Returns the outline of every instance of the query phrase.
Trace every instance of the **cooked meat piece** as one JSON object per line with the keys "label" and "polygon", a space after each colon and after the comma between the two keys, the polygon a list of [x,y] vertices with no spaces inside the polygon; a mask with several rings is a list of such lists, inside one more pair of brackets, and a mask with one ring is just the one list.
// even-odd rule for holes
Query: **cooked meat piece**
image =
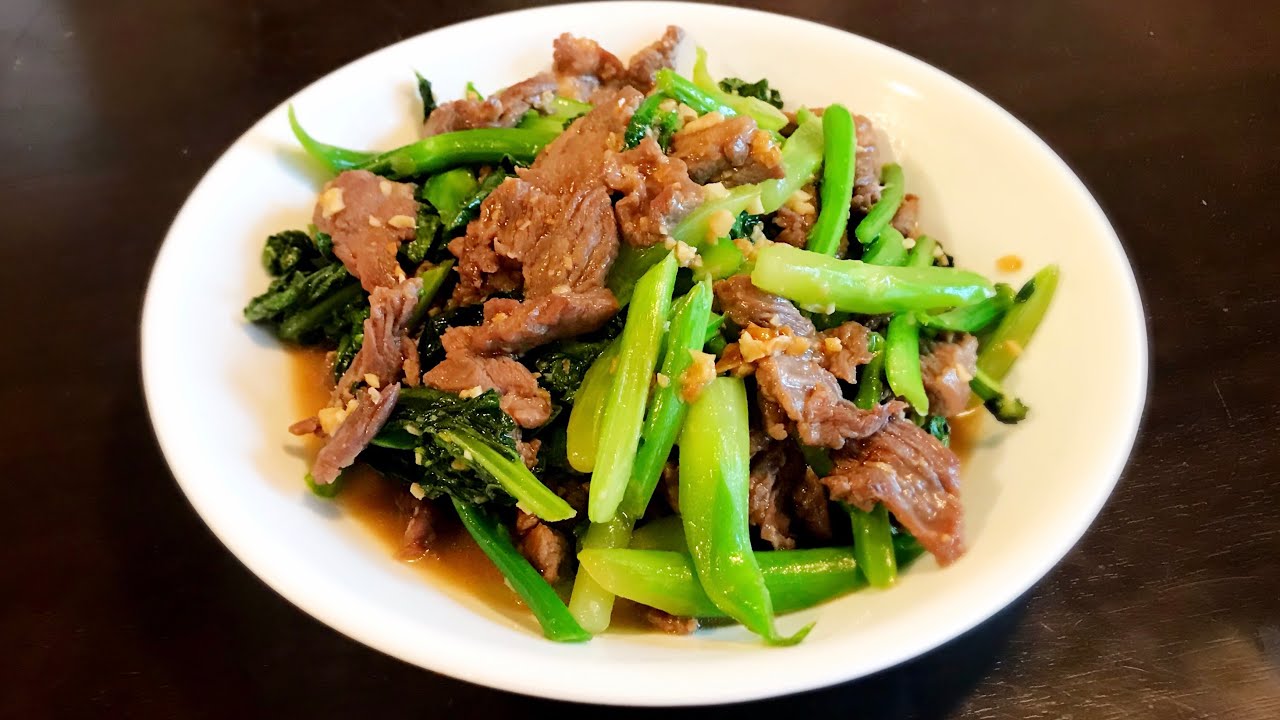
{"label": "cooked meat piece", "polygon": [[757,454],[761,452],[771,445],[769,436],[762,430],[752,427],[749,430],[749,457],[754,458]]}
{"label": "cooked meat piece", "polygon": [[683,161],[688,167],[688,175],[697,183],[721,182],[728,186],[757,183],[767,179],[783,178],[785,174],[780,147],[771,134],[758,129],[754,119],[744,114],[725,119],[718,114],[712,113],[691,122],[673,136],[671,145],[672,157]]}
{"label": "cooked meat piece", "polygon": [[459,305],[475,304],[494,294],[515,292],[520,289],[523,281],[520,265],[517,261],[498,253],[494,246],[494,239],[500,227],[514,227],[507,222],[509,218],[505,196],[516,189],[506,185],[517,181],[509,179],[495,189],[481,208],[479,218],[469,225],[467,234],[455,238],[449,242],[448,249],[458,260],[456,267],[458,278],[452,296],[452,303]]}
{"label": "cooked meat piece", "polygon": [[626,76],[626,69],[617,57],[604,49],[594,40],[576,37],[566,32],[553,42],[553,71],[558,81],[560,94],[582,101],[590,100],[595,91],[603,86],[611,86],[623,81]]}
{"label": "cooked meat piece", "polygon": [[699,626],[699,621],[695,618],[672,615],[659,609],[643,606],[643,617],[648,625],[662,632],[675,635],[687,635],[696,631]]}
{"label": "cooked meat piece", "polygon": [[296,436],[302,436],[315,434],[318,435],[322,434],[322,427],[317,416],[312,416],[298,421],[289,426],[288,432]]}
{"label": "cooked meat piece", "polygon": [[757,392],[757,401],[761,416],[761,425],[766,436],[774,440],[785,440],[788,436],[788,429],[789,419],[780,404],[775,401],[762,392]]}
{"label": "cooked meat piece", "polygon": [[829,502],[826,488],[813,470],[806,467],[803,476],[792,491],[792,502],[794,509],[794,516],[807,535],[818,541],[828,541],[831,537],[831,524]]}
{"label": "cooked meat piece", "polygon": [[379,386],[390,384],[400,378],[410,353],[416,358],[416,343],[407,340],[406,332],[419,298],[422,285],[420,278],[412,278],[392,287],[378,287],[370,294],[370,315],[363,323],[363,342],[348,368],[335,386],[333,398],[333,405],[342,405],[352,397],[352,388],[370,376],[376,379]]}
{"label": "cooked meat piece", "polygon": [[891,225],[906,237],[915,238],[919,236],[918,223],[919,199],[917,195],[907,193],[891,221]]}
{"label": "cooked meat piece", "polygon": [[857,383],[856,371],[858,366],[868,363],[874,355],[866,349],[870,331],[859,323],[850,321],[820,333],[820,345],[822,365],[838,378],[849,383]]}
{"label": "cooked meat piece", "polygon": [[[618,228],[607,189],[601,184],[581,188],[577,193],[559,195],[552,215],[544,216],[545,232],[536,242],[512,246],[498,244],[496,248],[522,264],[525,297],[598,289],[602,288],[618,251]],[[569,183],[578,183],[580,179],[570,179]]]}
{"label": "cooked meat piece", "polygon": [[334,253],[369,292],[380,286],[394,286],[405,278],[396,258],[399,244],[414,237],[418,204],[413,196],[413,185],[389,181],[365,170],[348,170],[340,174],[323,187],[313,214],[313,222],[319,231],[331,235]]}
{"label": "cooked meat piece", "polygon": [[632,246],[645,247],[663,241],[674,226],[702,202],[704,194],[703,188],[689,178],[687,167],[681,160],[667,157],[653,137],[646,137],[637,147],[611,157],[605,168],[605,182],[608,189],[624,194],[615,204],[614,209],[624,240]]}
{"label": "cooked meat piece", "polygon": [[796,463],[785,443],[775,443],[751,459],[749,498],[749,523],[759,528],[761,539],[771,544],[774,549],[793,549],[796,543],[791,531],[790,502],[792,487],[798,477],[797,469],[803,469],[803,461]]}
{"label": "cooked meat piece", "polygon": [[454,393],[495,390],[501,395],[500,407],[522,427],[531,428],[542,426],[549,418],[551,409],[550,394],[538,386],[531,370],[510,357],[483,357],[461,353],[451,353],[423,377],[424,384],[442,391]]}
{"label": "cooked meat piece", "polygon": [[[872,410],[862,410],[843,397],[836,378],[810,357],[780,354],[767,357],[758,362],[755,375],[761,397],[779,405],[787,418],[795,423],[795,435],[803,444],[838,449],[845,445],[846,440],[866,437],[880,430],[890,418],[890,412],[885,405]],[[773,434],[774,430],[766,425],[766,430]]]}
{"label": "cooked meat piece", "polygon": [[874,126],[869,119],[861,115],[855,115],[855,124],[858,148],[855,157],[855,183],[851,206],[863,212],[868,211],[880,197],[880,173],[881,163],[879,149],[879,139]]}
{"label": "cooked meat piece", "polygon": [[745,361],[742,355],[740,345],[735,342],[726,345],[715,365],[716,375],[728,373],[736,377],[746,377],[754,373],[755,368],[753,364]]}
{"label": "cooked meat piece", "polygon": [[555,493],[566,501],[579,515],[584,516],[588,509],[589,493],[589,482],[568,479],[564,479],[554,486]]}
{"label": "cooked meat piece", "polygon": [[358,455],[381,429],[389,417],[397,402],[400,386],[397,382],[381,389],[366,388],[359,391],[354,400],[354,406],[316,457],[312,466],[312,476],[317,484],[329,484],[337,478],[341,471],[352,464]]}
{"label": "cooked meat piece", "polygon": [[[506,353],[518,354],[540,345],[599,329],[618,309],[616,299],[607,289],[597,288],[587,292],[549,295],[529,299],[522,302],[506,299],[493,299],[486,303],[486,322],[482,325],[449,328],[442,336],[443,346],[450,355],[461,352],[483,355],[492,355]],[[494,306],[504,308],[502,312],[490,313],[489,308]]]}
{"label": "cooked meat piece", "polygon": [[715,295],[723,311],[730,320],[740,328],[753,324],[766,328],[789,328],[797,336],[811,338],[816,335],[815,327],[790,301],[757,288],[747,275],[736,275],[718,282],[714,286]]}
{"label": "cooked meat piece", "polygon": [[525,113],[534,108],[542,108],[555,92],[558,84],[552,74],[544,72],[504,89],[483,100],[466,98],[439,105],[426,120],[422,133],[424,137],[454,131],[479,128],[514,127]]}
{"label": "cooked meat piece", "polygon": [[629,59],[626,74],[628,84],[646,94],[653,90],[655,77],[658,70],[673,67],[676,53],[685,31],[676,26],[668,26],[663,35],[656,41],[638,52]]}
{"label": "cooked meat piece", "polygon": [[781,229],[773,240],[800,248],[805,248],[810,233],[817,218],[817,212],[799,212],[784,204],[777,211],[773,218],[773,223]]}
{"label": "cooked meat piece", "polygon": [[439,507],[431,500],[414,498],[406,493],[403,502],[409,506],[409,519],[402,537],[401,549],[398,554],[401,560],[412,560],[420,557],[427,552],[437,536],[437,530],[444,517]]}
{"label": "cooked meat piece", "polygon": [[978,343],[974,335],[962,334],[953,341],[938,341],[933,343],[928,352],[921,356],[921,370],[931,414],[951,417],[962,413],[969,405],[971,394],[969,382],[976,371]]}
{"label": "cooked meat piece", "polygon": [[417,341],[406,333],[402,338],[402,354],[404,359],[402,364],[403,376],[403,383],[410,387],[415,387],[420,384],[422,372],[421,367],[421,360],[418,348]]}
{"label": "cooked meat piece", "polygon": [[868,511],[877,502],[883,502],[897,519],[943,565],[950,564],[964,552],[962,512],[959,496],[959,458],[927,432],[908,420],[895,418],[884,429],[867,439],[851,444],[835,457],[835,470],[822,481],[829,488],[832,499],[853,504]]}
{"label": "cooked meat piece", "polygon": [[542,444],[540,439],[535,439],[526,442],[521,439],[516,440],[517,451],[526,467],[532,470],[536,467],[538,459],[538,452]]}
{"label": "cooked meat piece", "polygon": [[559,578],[570,552],[570,546],[564,535],[534,516],[517,509],[516,513],[515,528],[520,551],[548,582],[556,582]]}

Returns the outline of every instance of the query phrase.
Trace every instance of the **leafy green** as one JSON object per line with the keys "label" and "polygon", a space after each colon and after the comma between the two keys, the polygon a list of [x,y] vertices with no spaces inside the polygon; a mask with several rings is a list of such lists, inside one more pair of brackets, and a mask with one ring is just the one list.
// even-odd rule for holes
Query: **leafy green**
{"label": "leafy green", "polygon": [[262,254],[263,265],[272,276],[280,276],[294,269],[307,257],[314,254],[319,249],[307,233],[297,230],[287,230],[270,236],[266,241]]}
{"label": "leafy green", "polygon": [[936,415],[930,415],[925,417],[921,426],[926,431],[935,437],[939,442],[945,446],[949,446],[951,433],[948,420],[945,417]]}
{"label": "leafy green", "polygon": [[763,226],[763,215],[752,215],[743,209],[739,214],[730,230],[729,236],[731,239],[750,238],[756,228]]}
{"label": "leafy green", "polygon": [[425,204],[419,204],[416,221],[415,238],[400,246],[399,256],[412,265],[417,265],[430,258],[436,258],[444,246],[441,219]]}
{"label": "leafy green", "polygon": [[417,82],[418,91],[423,105],[423,118],[424,122],[431,114],[437,106],[432,88],[431,83],[419,73],[415,71]]}
{"label": "leafy green", "polygon": [[719,87],[726,92],[732,93],[744,97],[756,98],[779,109],[783,108],[783,101],[779,91],[770,87],[768,80],[763,78],[753,83],[749,83],[739,78],[726,78],[719,81]]}
{"label": "leafy green", "polygon": [[541,373],[539,384],[550,392],[553,398],[560,403],[571,404],[587,370],[599,355],[608,347],[612,339],[607,338],[591,342],[575,340],[568,340],[552,344],[529,362],[535,372]]}

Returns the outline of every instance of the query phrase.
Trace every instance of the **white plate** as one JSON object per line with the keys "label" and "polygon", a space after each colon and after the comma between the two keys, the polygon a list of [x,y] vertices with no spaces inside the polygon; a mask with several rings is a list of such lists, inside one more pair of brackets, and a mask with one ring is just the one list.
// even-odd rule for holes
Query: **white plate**
{"label": "white plate", "polygon": [[766,648],[738,627],[699,632],[696,636],[604,635],[583,646],[555,644],[456,589],[435,585],[401,564],[351,519],[309,496],[300,481],[305,466],[284,428],[295,418],[289,361],[271,337],[242,322],[241,307],[267,283],[257,258],[269,232],[306,225],[321,177],[303,170],[281,104],[241,137],[209,171],[180,211],[159,254],[148,290],[142,324],[143,373],[148,404],[161,447],[183,491],[214,532],[249,568],[290,601],[338,630],[386,653],[444,674],[511,691],[568,700],[641,705],[720,703],[773,696],[849,680],[900,663],[966,631],[1008,604],[1044,575],[1077,541],[1109,495],[1131,449],[1146,392],[1147,343],[1139,295],[1122,247],[1097,204],[1064,163],[1026,127],[974,90],[920,61],[868,40],[810,22],[728,7],[658,3],[611,3],[549,7],[471,21],[412,38],[353,62],[290,98],[307,128],[321,139],[354,147],[389,148],[415,139],[417,105],[411,69],[423,71],[443,98],[459,97],[468,79],[485,89],[500,88],[549,65],[552,39],[564,30],[595,38],[625,58],[674,22],[708,50],[716,75],[770,79],[792,107],[839,101],[878,120],[906,171],[908,189],[922,196],[922,222],[967,266],[995,276],[995,258],[1014,252],[1027,262],[1016,283],[1045,262],[1062,266],[1062,284],[1045,324],[1008,383],[1033,407],[1033,418],[1012,430],[994,426],[964,469],[969,553],[945,571],[922,560],[889,592],[862,592],[779,621],[785,632],[817,619],[810,638],[793,649]]}

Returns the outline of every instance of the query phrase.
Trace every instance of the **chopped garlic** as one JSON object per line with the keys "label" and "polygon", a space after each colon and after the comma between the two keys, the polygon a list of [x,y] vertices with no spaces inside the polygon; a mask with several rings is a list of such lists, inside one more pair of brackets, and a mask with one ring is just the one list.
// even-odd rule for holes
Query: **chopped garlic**
{"label": "chopped garlic", "polygon": [[824,350],[829,353],[837,353],[843,351],[843,343],[838,337],[826,337],[823,342]]}
{"label": "chopped garlic", "polygon": [[708,201],[722,199],[729,196],[729,192],[721,182],[709,183],[703,186],[705,196],[704,201]]}
{"label": "chopped garlic", "polygon": [[687,402],[694,402],[703,390],[716,377],[715,357],[708,353],[690,350],[692,362],[681,376],[681,397]]}
{"label": "chopped garlic", "polygon": [[370,388],[376,389],[380,389],[380,381],[377,375],[371,373],[367,373],[362,377]]}
{"label": "chopped garlic", "polygon": [[416,483],[411,483],[409,490],[411,495],[416,499],[421,500],[426,497],[426,492],[424,487],[420,484]]}
{"label": "chopped garlic", "polygon": [[471,388],[464,390],[459,393],[459,397],[466,399],[472,399],[480,396],[485,391],[482,385],[476,385]]}
{"label": "chopped garlic", "polygon": [[326,407],[321,409],[317,412],[317,417],[322,429],[326,435],[331,436],[336,432],[346,418],[348,412],[341,408]]}
{"label": "chopped garlic", "polygon": [[320,197],[320,205],[322,218],[327,219],[346,208],[343,196],[343,190],[339,187],[330,187],[323,192]]}
{"label": "chopped garlic", "polygon": [[393,187],[390,181],[385,179],[381,179],[379,183],[379,188],[382,195],[388,197],[391,195]]}
{"label": "chopped garlic", "polygon": [[712,214],[708,221],[707,239],[713,242],[721,238],[729,236],[735,221],[734,215],[729,210],[721,209]]}
{"label": "chopped garlic", "polygon": [[669,386],[671,378],[660,372],[655,374],[655,378],[656,384],[660,387],[665,388]]}
{"label": "chopped garlic", "polygon": [[678,264],[682,267],[696,267],[701,265],[701,260],[696,249],[682,241],[677,241],[674,246],[675,254]]}
{"label": "chopped garlic", "polygon": [[388,219],[387,224],[392,227],[399,229],[407,229],[416,227],[416,222],[413,217],[406,215],[395,215]]}
{"label": "chopped garlic", "polygon": [[681,132],[694,132],[711,127],[724,121],[725,118],[718,112],[710,112],[687,123]]}

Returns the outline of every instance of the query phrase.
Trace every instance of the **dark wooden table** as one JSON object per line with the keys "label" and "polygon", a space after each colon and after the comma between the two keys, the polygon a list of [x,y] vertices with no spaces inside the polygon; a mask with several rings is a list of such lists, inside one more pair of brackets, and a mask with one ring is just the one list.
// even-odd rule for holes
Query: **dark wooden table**
{"label": "dark wooden table", "polygon": [[[4,470],[0,490],[0,715],[8,717],[340,717],[597,715],[600,710],[522,698],[439,677],[374,652],[324,627],[265,588],[214,539],[181,496],[152,440],[138,380],[138,316],[149,265],[174,213],[203,172],[238,134],[283,97],[342,64],[390,42],[450,23],[515,7],[515,0],[439,4],[398,0],[134,0],[5,0],[0,11],[0,288],[9,319],[0,346],[0,444]],[[1144,292],[1153,341],[1151,394],[1143,430],[1120,487],[1082,543],[1034,590],[988,623],[927,656],[864,680],[788,699],[687,713],[690,717],[1035,718],[1280,718],[1280,384],[1280,227],[1276,202],[1280,177],[1280,4],[1178,0],[1060,2],[833,2],[782,0],[761,6],[854,30],[922,58],[972,84],[1023,119],[1065,157],[1100,199],[1128,248]],[[1107,397],[1090,397],[1088,378],[1068,378],[1081,384],[1081,413],[1107,413]]]}

